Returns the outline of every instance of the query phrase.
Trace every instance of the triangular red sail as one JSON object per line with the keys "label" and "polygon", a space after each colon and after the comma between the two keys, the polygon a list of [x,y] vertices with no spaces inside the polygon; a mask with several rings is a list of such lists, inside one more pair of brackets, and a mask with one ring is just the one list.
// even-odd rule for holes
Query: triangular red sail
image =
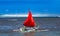
{"label": "triangular red sail", "polygon": [[24,22],[23,25],[27,27],[34,27],[35,25],[35,23],[33,19],[31,11],[30,10],[27,18]]}

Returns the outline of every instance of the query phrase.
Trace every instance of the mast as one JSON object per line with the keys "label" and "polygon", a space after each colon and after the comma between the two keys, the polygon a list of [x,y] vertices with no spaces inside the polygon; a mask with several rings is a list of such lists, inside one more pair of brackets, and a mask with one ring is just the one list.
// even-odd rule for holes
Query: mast
{"label": "mast", "polygon": [[33,19],[31,11],[29,9],[28,13],[29,11],[27,19],[24,21],[23,25],[27,27],[35,27],[36,24],[35,23],[34,19]]}

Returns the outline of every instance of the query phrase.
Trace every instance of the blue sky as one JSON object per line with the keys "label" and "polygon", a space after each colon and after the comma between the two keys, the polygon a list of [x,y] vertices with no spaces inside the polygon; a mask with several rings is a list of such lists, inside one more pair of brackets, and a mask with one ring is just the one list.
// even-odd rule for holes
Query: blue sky
{"label": "blue sky", "polygon": [[49,14],[60,15],[60,0],[0,0],[0,14],[27,14],[28,12],[29,7],[30,9],[31,10],[33,14]]}

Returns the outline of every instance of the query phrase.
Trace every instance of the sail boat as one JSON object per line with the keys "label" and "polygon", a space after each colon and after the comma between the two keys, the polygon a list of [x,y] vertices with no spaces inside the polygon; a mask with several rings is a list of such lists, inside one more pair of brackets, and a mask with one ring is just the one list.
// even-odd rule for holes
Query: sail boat
{"label": "sail boat", "polygon": [[[32,31],[36,32],[43,31],[49,31],[47,30],[39,30],[39,25],[38,27],[34,20],[32,14],[30,10],[29,9],[28,13],[29,11],[27,19],[24,21],[23,25],[24,26],[20,28],[20,26],[18,30],[12,30],[15,31],[19,31],[24,33],[27,32],[34,32]],[[36,28],[36,26],[37,26],[37,27]]]}
{"label": "sail boat", "polygon": [[[29,11],[27,19],[24,21],[23,25],[24,27],[19,30],[21,31],[28,32],[35,31],[37,29],[36,24],[32,16],[32,14],[30,10],[29,9],[28,13]],[[27,30],[28,29],[30,30]]]}

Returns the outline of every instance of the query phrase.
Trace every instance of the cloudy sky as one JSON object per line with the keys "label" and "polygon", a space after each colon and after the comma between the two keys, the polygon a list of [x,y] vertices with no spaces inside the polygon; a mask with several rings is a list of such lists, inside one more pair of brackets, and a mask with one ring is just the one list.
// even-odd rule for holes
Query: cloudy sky
{"label": "cloudy sky", "polygon": [[28,13],[28,9],[30,9],[31,10],[33,14],[43,14],[56,15],[60,15],[60,0],[0,0],[0,14],[27,14]]}

